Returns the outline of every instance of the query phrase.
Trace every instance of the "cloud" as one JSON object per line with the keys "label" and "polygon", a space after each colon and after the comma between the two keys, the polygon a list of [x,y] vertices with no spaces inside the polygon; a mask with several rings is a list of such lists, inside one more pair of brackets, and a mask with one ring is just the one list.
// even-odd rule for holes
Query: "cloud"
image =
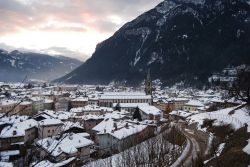
{"label": "cloud", "polygon": [[[65,38],[60,40],[64,40],[72,34],[78,40],[71,40],[74,38],[67,39],[73,41],[74,45],[86,45],[84,49],[86,55],[94,51],[95,46],[90,46],[89,41],[91,41],[91,45],[95,45],[114,33],[119,28],[124,24],[146,11],[152,8],[163,0],[8,0],[4,1],[0,1],[0,13],[1,17],[0,22],[0,42],[19,47],[17,44],[21,35],[23,42],[22,48],[27,42],[27,48],[31,48],[31,43],[35,42],[32,37],[32,42],[28,40],[33,33],[39,38],[39,33],[45,42],[44,37],[47,33],[48,39],[51,39],[51,33],[60,34],[65,34]],[[50,46],[45,47],[45,45],[38,41],[38,44],[34,44],[38,50],[41,44],[40,49],[45,49],[54,47],[65,48],[69,50],[77,50],[68,47],[73,47],[73,43],[70,46],[62,45],[60,41],[52,40],[56,43],[47,42]],[[27,41],[25,41],[24,33],[27,36]],[[79,37],[82,37],[82,41],[79,43]],[[67,41],[63,42],[67,45]],[[58,37],[58,34],[53,36]]]}
{"label": "cloud", "polygon": [[52,47],[44,49],[37,50],[33,49],[20,48],[16,48],[5,44],[6,43],[0,43],[0,48],[4,48],[6,51],[10,52],[14,50],[17,50],[25,52],[30,52],[46,54],[53,56],[63,56],[75,58],[81,61],[85,62],[88,56],[89,58],[89,55],[87,55],[76,50],[71,50],[64,47]]}
{"label": "cloud", "polygon": [[73,51],[68,49],[64,47],[50,47],[50,48],[39,50],[39,52],[52,55],[59,55],[68,57],[72,57],[76,58],[81,61],[86,61],[86,58],[89,56],[78,51]]}

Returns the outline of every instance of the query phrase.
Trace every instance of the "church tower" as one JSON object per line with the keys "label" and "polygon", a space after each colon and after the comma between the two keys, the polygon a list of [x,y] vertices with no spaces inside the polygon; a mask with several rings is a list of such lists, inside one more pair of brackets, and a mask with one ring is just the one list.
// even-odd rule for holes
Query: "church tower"
{"label": "church tower", "polygon": [[147,75],[147,77],[145,81],[145,91],[146,95],[152,95],[152,83],[150,75],[150,70],[149,68]]}

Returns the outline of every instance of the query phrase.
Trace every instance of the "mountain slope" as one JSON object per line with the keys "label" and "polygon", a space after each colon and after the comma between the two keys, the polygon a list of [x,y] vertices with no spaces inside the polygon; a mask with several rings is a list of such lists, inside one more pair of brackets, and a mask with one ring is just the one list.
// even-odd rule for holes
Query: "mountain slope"
{"label": "mountain slope", "polygon": [[11,52],[3,51],[5,50],[0,50],[0,81],[21,81],[25,78],[26,74],[29,79],[37,79],[46,81],[54,79],[64,75],[70,72],[83,63],[79,61],[74,59],[73,59],[61,56],[55,57],[43,54],[31,53],[32,52],[27,53],[23,53],[16,50]]}
{"label": "mountain slope", "polygon": [[167,83],[173,83],[181,81],[188,83],[197,83],[207,81],[207,77],[213,72],[218,71],[229,65],[237,65],[245,63],[250,63],[250,6],[248,0],[165,0],[153,9],[143,14],[132,21],[126,24],[110,38],[97,45],[96,50],[88,61],[77,69],[57,81],[72,83],[108,83],[115,80],[126,81],[131,84],[140,82],[145,76],[148,68],[150,68],[153,79],[157,78]]}

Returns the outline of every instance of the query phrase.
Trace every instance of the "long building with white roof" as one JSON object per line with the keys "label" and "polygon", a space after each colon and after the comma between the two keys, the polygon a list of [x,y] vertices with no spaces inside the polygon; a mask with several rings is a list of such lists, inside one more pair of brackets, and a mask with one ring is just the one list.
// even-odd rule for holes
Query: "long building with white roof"
{"label": "long building with white roof", "polygon": [[99,101],[100,106],[111,107],[113,106],[113,103],[145,103],[152,104],[152,96],[150,95],[146,95],[145,93],[141,92],[106,92],[100,96]]}

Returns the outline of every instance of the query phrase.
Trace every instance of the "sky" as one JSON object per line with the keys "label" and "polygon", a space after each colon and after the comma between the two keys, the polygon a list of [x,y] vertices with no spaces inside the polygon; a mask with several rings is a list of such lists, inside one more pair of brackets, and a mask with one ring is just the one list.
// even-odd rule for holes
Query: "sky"
{"label": "sky", "polygon": [[109,37],[125,23],[132,20],[141,14],[155,6],[163,0],[0,0],[0,48],[10,51],[16,49],[24,51],[32,51],[40,53],[44,53],[54,55],[62,55],[79,59],[84,61],[91,56],[94,51],[97,44]]}

